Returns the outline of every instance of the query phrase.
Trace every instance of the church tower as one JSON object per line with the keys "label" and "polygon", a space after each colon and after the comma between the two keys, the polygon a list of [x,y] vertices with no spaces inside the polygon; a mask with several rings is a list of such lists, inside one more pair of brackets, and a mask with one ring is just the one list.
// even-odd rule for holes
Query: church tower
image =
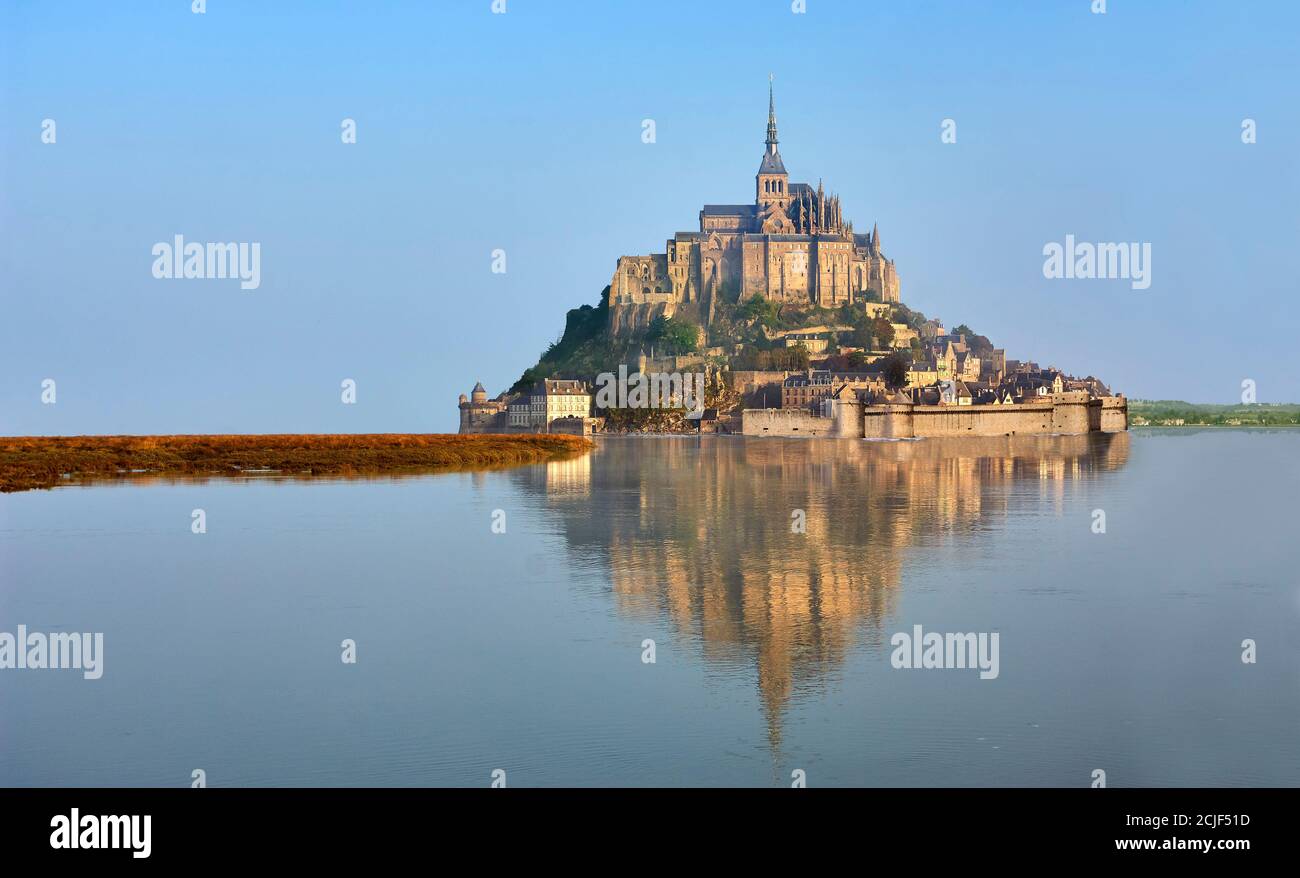
{"label": "church tower", "polygon": [[778,150],[777,126],[774,108],[774,99],[770,77],[769,86],[769,111],[767,127],[766,148],[756,178],[756,203],[760,209],[775,205],[783,210],[789,205],[791,198],[788,186],[788,175]]}

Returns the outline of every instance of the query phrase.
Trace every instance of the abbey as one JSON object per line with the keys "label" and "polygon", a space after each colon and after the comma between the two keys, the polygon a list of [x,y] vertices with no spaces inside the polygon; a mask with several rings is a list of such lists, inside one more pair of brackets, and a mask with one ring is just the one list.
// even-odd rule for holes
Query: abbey
{"label": "abbey", "polygon": [[642,327],[656,315],[670,316],[683,305],[692,305],[702,323],[709,323],[718,304],[740,302],[760,295],[772,301],[835,307],[868,297],[885,302],[899,301],[899,283],[894,263],[883,255],[878,229],[859,235],[844,217],[839,198],[807,183],[791,183],[778,148],[777,127],[773,96],[770,88],[766,146],[755,180],[754,204],[706,204],[699,214],[699,230],[678,232],[666,245],[666,253],[620,257],[610,286],[611,330]]}

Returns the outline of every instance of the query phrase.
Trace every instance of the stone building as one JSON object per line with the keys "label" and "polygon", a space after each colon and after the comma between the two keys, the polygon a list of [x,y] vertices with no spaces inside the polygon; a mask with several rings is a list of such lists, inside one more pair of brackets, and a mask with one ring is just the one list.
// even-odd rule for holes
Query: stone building
{"label": "stone building", "polygon": [[847,387],[852,392],[862,391],[883,392],[886,385],[880,372],[836,372],[809,369],[805,372],[791,375],[782,380],[781,408],[806,408],[816,405]]}
{"label": "stone building", "polygon": [[504,393],[490,400],[481,382],[476,384],[468,398],[462,393],[459,398],[460,433],[514,433],[569,432],[584,434],[591,431],[591,394],[585,383],[577,380],[546,379],[538,382],[527,392],[511,396]]}
{"label": "stone building", "polygon": [[517,429],[543,431],[549,428],[554,420],[565,418],[576,418],[585,419],[590,415],[591,395],[583,381],[558,379],[546,379],[537,383],[532,390],[517,401],[511,402],[508,407],[508,426]]}
{"label": "stone building", "polygon": [[610,330],[614,333],[645,328],[655,316],[670,316],[686,305],[707,325],[719,303],[735,303],[761,295],[772,301],[835,307],[874,295],[884,302],[899,301],[899,282],[894,263],[884,256],[878,229],[860,235],[845,218],[839,198],[821,186],[790,181],[779,150],[773,97],[770,90],[766,145],[755,179],[755,195],[753,204],[705,204],[699,214],[699,230],[679,232],[667,242],[665,253],[619,257],[610,286]]}
{"label": "stone building", "polygon": [[476,383],[469,397],[464,394],[459,395],[460,433],[480,433],[505,432],[507,403],[504,393],[494,400],[489,400],[486,391],[481,382]]}

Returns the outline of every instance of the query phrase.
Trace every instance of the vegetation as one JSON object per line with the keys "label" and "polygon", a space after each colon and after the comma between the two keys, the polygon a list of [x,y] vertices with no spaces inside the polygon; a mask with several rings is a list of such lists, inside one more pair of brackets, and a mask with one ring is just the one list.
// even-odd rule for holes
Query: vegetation
{"label": "vegetation", "polygon": [[886,385],[889,389],[899,389],[907,384],[907,375],[911,361],[904,355],[899,352],[895,352],[879,361]]}
{"label": "vegetation", "polygon": [[627,408],[598,409],[598,414],[605,418],[604,431],[611,433],[692,433],[697,431],[696,421],[686,419],[686,409]]}
{"label": "vegetation", "polygon": [[1300,425],[1300,404],[1195,404],[1173,400],[1130,400],[1128,406],[1130,424],[1134,426],[1283,426]]}
{"label": "vegetation", "polygon": [[844,372],[863,371],[867,370],[866,354],[861,351],[853,351],[845,355],[835,355],[827,357],[824,362],[827,370],[834,372]]}
{"label": "vegetation", "polygon": [[567,312],[565,329],[560,339],[553,343],[543,352],[536,365],[527,369],[510,389],[509,393],[517,393],[527,389],[543,378],[569,377],[589,380],[591,376],[607,370],[609,362],[618,358],[606,336],[609,289],[606,285],[598,306],[585,305]]}
{"label": "vegetation", "polygon": [[[891,303],[891,317],[869,317],[861,301],[829,309],[805,303],[779,303],[758,295],[739,302],[734,288],[725,290],[713,307],[706,344],[724,350],[724,356],[710,358],[714,364],[731,370],[800,371],[809,368],[813,356],[804,346],[787,347],[778,333],[824,326],[851,326],[852,330],[831,333],[831,341],[873,351],[890,350],[895,339],[894,323],[901,323],[919,332],[928,318],[900,303]],[[702,316],[693,304],[680,306],[672,317],[657,316],[644,332],[608,336],[610,287],[604,288],[598,306],[587,305],[568,311],[564,332],[510,388],[510,394],[525,391],[543,378],[574,378],[591,382],[601,372],[615,372],[621,363],[634,363],[639,350],[654,350],[657,355],[697,353],[701,350]],[[862,352],[842,356],[830,349],[825,367],[841,371],[869,370],[883,373],[890,387],[904,387],[910,364],[922,355],[922,342],[911,338],[908,347],[868,365]],[[964,334],[974,354],[987,357],[994,346],[964,323],[953,331]]]}
{"label": "vegetation", "polygon": [[780,306],[776,303],[768,301],[763,295],[757,295],[736,307],[736,314],[741,320],[762,325],[774,330],[786,328],[780,314]]}
{"label": "vegetation", "polygon": [[268,471],[291,475],[361,475],[496,467],[562,459],[584,453],[593,446],[589,439],[563,435],[457,435],[418,434],[280,435],[212,435],[31,437],[0,438],[0,493],[45,488],[78,480],[146,474],[157,476],[235,476]]}
{"label": "vegetation", "polygon": [[855,318],[852,339],[853,346],[861,347],[867,350],[887,350],[892,346],[894,335],[894,329],[889,320],[883,317],[879,317],[872,319],[868,318],[865,313],[858,313]]}
{"label": "vegetation", "polygon": [[976,333],[967,325],[963,323],[951,331],[955,334],[965,336],[968,347],[975,356],[982,358],[992,355],[994,347],[990,340],[986,337]]}
{"label": "vegetation", "polygon": [[808,368],[810,361],[809,351],[802,344],[791,347],[776,347],[766,350],[747,348],[737,360],[734,368],[740,370],[778,371],[801,371]]}
{"label": "vegetation", "polygon": [[900,302],[892,303],[892,314],[894,321],[908,326],[919,333],[928,319],[922,312],[913,310]]}
{"label": "vegetation", "polygon": [[671,355],[693,353],[699,347],[700,327],[689,319],[659,316],[653,320],[645,337],[647,342],[662,346]]}

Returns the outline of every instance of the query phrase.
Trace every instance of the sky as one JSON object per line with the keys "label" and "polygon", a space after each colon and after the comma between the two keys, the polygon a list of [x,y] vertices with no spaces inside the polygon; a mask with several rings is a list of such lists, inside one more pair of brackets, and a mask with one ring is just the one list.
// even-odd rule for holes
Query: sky
{"label": "sky", "polygon": [[[825,182],[860,232],[877,222],[886,254],[897,262],[903,302],[950,327],[964,322],[1015,357],[1098,377],[1131,397],[1236,403],[1248,378],[1262,403],[1300,400],[1288,369],[1300,328],[1296,258],[1300,218],[1300,3],[1109,0],[1097,15],[1090,0],[875,2],[752,0],[737,2],[507,0],[501,15],[490,0],[414,3],[209,1],[200,15],[186,2],[0,2],[0,435],[126,433],[455,431],[457,397],[480,379],[493,395],[507,388],[562,331],[566,309],[597,302],[620,255],[660,252],[675,231],[697,229],[701,204],[750,202],[765,135],[769,75],[773,76],[782,155],[792,181]],[[1127,279],[1046,279],[1043,248],[1070,235],[1085,241],[1150,243],[1151,286],[1137,291]],[[155,279],[153,246],[182,234],[186,241],[258,243],[261,285],[246,291],[237,279]],[[355,120],[356,143],[342,142],[343,119]],[[956,143],[941,141],[944,119],[955,122]],[[644,119],[655,120],[655,142],[642,142]],[[505,273],[491,271],[496,249],[506,251]],[[343,381],[355,381],[355,404],[343,403]],[[1254,120],[1255,143],[1242,142],[1245,119]]]}

